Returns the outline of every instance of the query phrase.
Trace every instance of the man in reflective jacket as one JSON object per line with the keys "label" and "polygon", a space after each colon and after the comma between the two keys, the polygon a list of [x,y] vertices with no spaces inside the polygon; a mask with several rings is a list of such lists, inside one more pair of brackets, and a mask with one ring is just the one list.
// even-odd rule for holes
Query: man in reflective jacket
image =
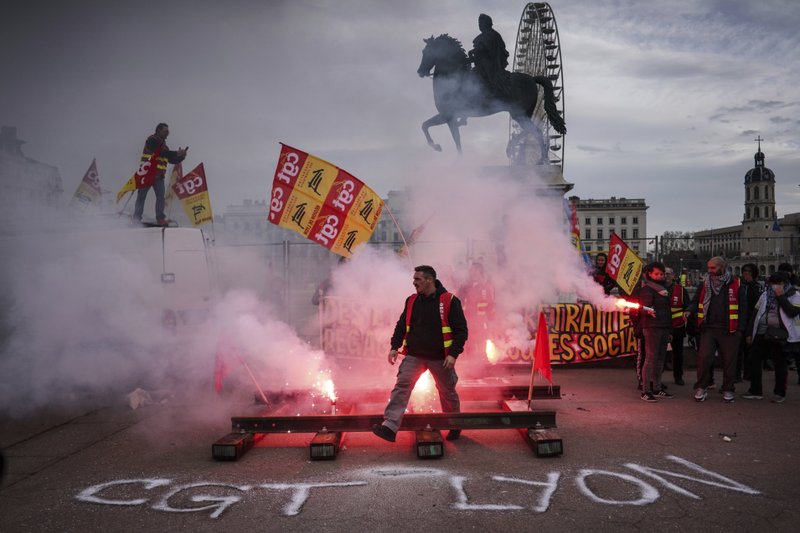
{"label": "man in reflective jacket", "polygon": [[[396,325],[391,341],[391,348],[387,357],[389,363],[394,365],[399,353],[406,354],[398,370],[396,383],[385,411],[383,424],[371,426],[373,433],[385,440],[394,442],[414,386],[425,370],[429,370],[434,380],[440,399],[443,412],[460,412],[460,401],[455,388],[458,378],[455,371],[456,358],[462,353],[468,336],[467,325],[460,300],[446,290],[436,276],[436,272],[431,266],[423,265],[415,267],[413,282],[416,292],[409,297]],[[460,430],[450,430],[447,440],[456,440],[460,435]]]}
{"label": "man in reflective jacket", "polygon": [[[182,162],[186,156],[189,147],[180,148],[176,151],[169,150],[166,144],[166,140],[169,135],[169,126],[165,123],[158,123],[154,134],[149,136],[145,143],[142,156],[142,162],[148,160],[153,153],[158,151],[156,163],[157,171],[152,187],[156,197],[156,223],[160,225],[166,225],[170,222],[164,213],[165,203],[165,175],[168,163],[175,164]],[[150,187],[138,188],[133,218],[137,222],[142,219],[147,193]]]}

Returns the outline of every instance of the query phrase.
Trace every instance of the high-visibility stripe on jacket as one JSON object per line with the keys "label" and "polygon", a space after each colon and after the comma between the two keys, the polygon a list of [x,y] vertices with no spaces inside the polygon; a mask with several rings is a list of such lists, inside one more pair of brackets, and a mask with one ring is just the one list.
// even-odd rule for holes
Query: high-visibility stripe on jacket
{"label": "high-visibility stripe on jacket", "polygon": [[[441,329],[443,337],[443,346],[445,358],[449,355],[453,340],[452,330],[449,324],[449,313],[452,300],[454,294],[447,292],[443,292],[439,298],[439,311],[441,323]],[[415,293],[408,298],[405,312],[406,320],[406,331],[399,353],[406,354],[408,349],[407,340],[411,327],[411,318],[414,303],[418,295]]]}
{"label": "high-visibility stripe on jacket", "polygon": [[[159,154],[156,159],[156,166],[158,174],[165,173],[168,163],[167,157],[160,155],[161,150],[159,150]],[[147,141],[145,147],[141,156],[140,164],[147,162],[150,158],[153,152],[148,152],[147,147]],[[162,142],[158,147],[163,147],[164,143]]]}
{"label": "high-visibility stripe on jacket", "polygon": [[[739,308],[738,295],[740,283],[738,277],[733,277],[731,282],[727,288],[728,313],[729,323],[729,332],[736,332],[738,328]],[[698,327],[704,322],[704,299],[707,285],[703,283],[699,297],[698,306]]]}
{"label": "high-visibility stripe on jacket", "polygon": [[670,302],[672,325],[673,328],[678,328],[686,326],[686,321],[684,317],[684,289],[679,283],[673,283],[670,298]]}

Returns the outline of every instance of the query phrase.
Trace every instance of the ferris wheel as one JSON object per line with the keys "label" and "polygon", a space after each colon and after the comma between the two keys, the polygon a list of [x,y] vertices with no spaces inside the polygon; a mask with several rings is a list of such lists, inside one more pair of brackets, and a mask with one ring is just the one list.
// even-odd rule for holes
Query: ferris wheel
{"label": "ferris wheel", "polygon": [[[559,113],[564,119],[564,84],[560,41],[555,17],[549,3],[536,2],[526,4],[521,17],[517,35],[513,65],[513,72],[523,73],[533,76],[544,76],[552,81],[557,102],[556,106]],[[541,161],[539,141],[521,128],[514,120],[510,120],[508,154],[513,165],[532,165],[541,164],[558,165],[563,171],[564,157],[564,137],[552,128],[545,113],[543,92],[540,87],[536,105],[532,119],[536,127],[540,128],[543,137],[548,144],[547,161]]]}

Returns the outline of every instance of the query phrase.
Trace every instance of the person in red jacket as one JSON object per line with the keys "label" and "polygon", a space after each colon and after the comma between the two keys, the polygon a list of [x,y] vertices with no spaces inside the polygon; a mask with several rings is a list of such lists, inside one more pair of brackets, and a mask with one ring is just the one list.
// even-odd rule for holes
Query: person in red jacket
{"label": "person in red jacket", "polygon": [[695,392],[694,397],[697,402],[703,402],[707,397],[707,390],[713,379],[713,364],[715,352],[719,354],[722,363],[723,377],[722,391],[724,403],[732,403],[735,399],[735,367],[738,350],[748,319],[747,299],[745,287],[741,287],[739,279],[726,270],[726,263],[722,257],[713,257],[707,261],[708,272],[704,279],[696,297],[697,315],[697,324],[701,333],[697,365],[697,380],[694,386]]}
{"label": "person in red jacket", "polygon": [[[189,147],[180,148],[176,151],[169,150],[166,141],[169,134],[169,126],[165,123],[159,123],[155,129],[155,133],[146,139],[141,159],[143,163],[149,160],[154,152],[158,151],[156,162],[157,172],[152,187],[156,197],[155,211],[157,224],[166,225],[170,222],[164,213],[165,203],[165,175],[168,163],[174,164],[182,162],[186,156]],[[138,188],[133,218],[137,222],[141,221],[147,194],[150,187]]]}
{"label": "person in red jacket", "polygon": [[[389,364],[394,365],[399,354],[405,355],[398,370],[396,383],[385,411],[383,424],[374,424],[371,429],[374,434],[387,441],[394,442],[415,384],[426,370],[430,371],[436,385],[443,412],[460,412],[460,401],[455,387],[458,380],[455,368],[457,358],[463,351],[468,335],[467,322],[459,299],[447,291],[436,277],[436,271],[428,264],[415,267],[413,282],[416,292],[407,298],[391,339],[391,348],[387,357]],[[446,437],[449,441],[460,437],[460,430],[451,430]]]}
{"label": "person in red jacket", "polygon": [[672,349],[672,367],[675,385],[684,385],[683,374],[683,365],[684,361],[683,350],[683,345],[686,334],[686,329],[689,312],[690,299],[684,286],[675,279],[675,274],[672,268],[667,267],[665,272],[664,287],[668,291],[670,299],[670,306],[672,326],[672,334],[670,342]]}
{"label": "person in red jacket", "polygon": [[470,266],[468,279],[458,292],[461,296],[465,315],[470,328],[471,337],[469,349],[471,355],[485,356],[487,341],[490,337],[490,325],[494,319],[495,309],[495,293],[493,285],[486,275],[484,268],[481,263],[475,262]]}

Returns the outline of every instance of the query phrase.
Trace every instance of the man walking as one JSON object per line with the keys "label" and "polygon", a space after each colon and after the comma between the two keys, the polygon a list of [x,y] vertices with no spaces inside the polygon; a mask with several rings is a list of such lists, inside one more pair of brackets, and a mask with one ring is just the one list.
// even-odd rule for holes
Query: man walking
{"label": "man walking", "polygon": [[[468,334],[467,326],[460,300],[446,290],[436,276],[436,272],[431,266],[423,265],[415,267],[413,282],[416,292],[406,299],[405,307],[396,325],[387,359],[394,366],[399,353],[406,354],[398,370],[396,383],[384,413],[384,422],[371,427],[373,434],[387,441],[394,442],[414,386],[425,370],[429,370],[434,380],[440,399],[443,412],[460,412],[460,401],[455,388],[458,378],[455,371],[456,358],[462,353]],[[449,431],[446,439],[454,440],[460,437],[460,429]]]}
{"label": "man walking", "polygon": [[697,402],[703,402],[707,397],[707,389],[713,378],[713,366],[715,351],[719,353],[722,364],[723,376],[722,390],[724,403],[732,403],[735,398],[734,390],[735,366],[740,342],[748,321],[745,289],[741,287],[738,278],[726,271],[726,264],[723,258],[716,256],[707,261],[707,272],[697,298],[697,321],[701,334],[697,365],[697,381],[694,386],[695,392],[694,397]]}

